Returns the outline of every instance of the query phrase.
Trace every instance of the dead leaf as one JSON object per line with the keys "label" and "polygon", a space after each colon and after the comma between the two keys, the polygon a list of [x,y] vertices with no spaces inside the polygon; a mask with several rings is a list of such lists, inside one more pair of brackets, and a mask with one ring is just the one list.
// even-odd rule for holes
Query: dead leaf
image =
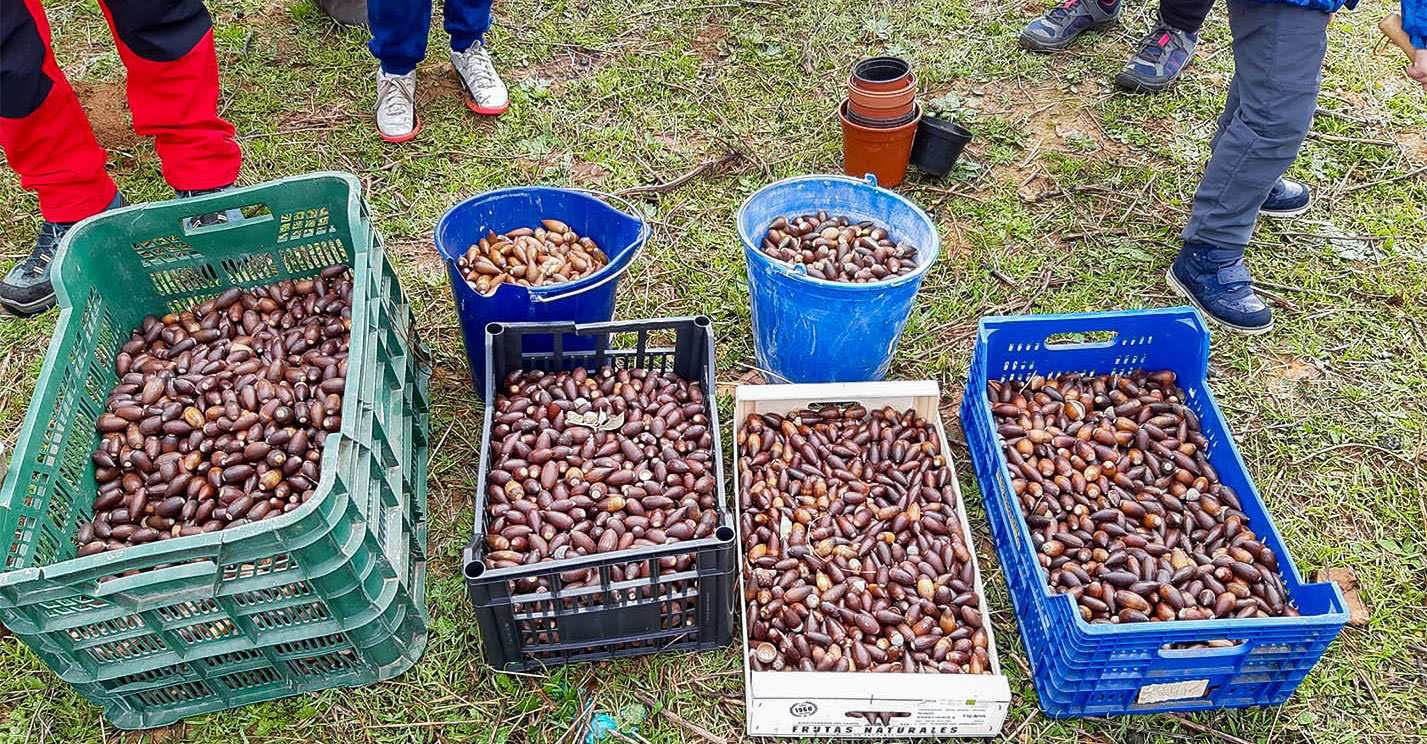
{"label": "dead leaf", "polygon": [[1312,581],[1317,582],[1333,581],[1343,593],[1349,612],[1349,624],[1355,627],[1366,627],[1370,620],[1370,612],[1363,601],[1358,586],[1358,579],[1354,570],[1349,567],[1331,567],[1333,568],[1315,570],[1311,577]]}

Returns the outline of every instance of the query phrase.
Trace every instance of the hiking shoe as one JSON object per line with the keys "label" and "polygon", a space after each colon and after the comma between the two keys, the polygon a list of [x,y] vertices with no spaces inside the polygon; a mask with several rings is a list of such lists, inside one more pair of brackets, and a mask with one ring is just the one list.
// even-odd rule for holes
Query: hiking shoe
{"label": "hiking shoe", "polygon": [[[241,219],[241,212],[237,210],[229,210],[225,212],[216,212],[199,215],[188,219],[189,227],[204,227],[222,223],[231,222]],[[232,184],[209,189],[187,190],[175,189],[176,197],[181,200],[226,191],[232,189]]]}
{"label": "hiking shoe", "polygon": [[1233,331],[1251,335],[1266,333],[1272,328],[1272,311],[1253,290],[1251,277],[1240,249],[1225,249],[1198,243],[1186,243],[1166,274],[1168,285],[1213,320]]}
{"label": "hiking shoe", "polygon": [[496,71],[488,51],[481,41],[477,41],[463,52],[451,51],[450,59],[464,90],[467,108],[480,115],[497,116],[505,112],[509,106],[508,90]]}
{"label": "hiking shoe", "polygon": [[420,131],[421,123],[415,112],[416,75],[414,70],[404,75],[393,75],[378,69],[376,81],[377,94],[375,119],[377,128],[382,139],[387,142],[398,143],[412,140]]}
{"label": "hiking shoe", "polygon": [[1291,217],[1304,213],[1310,208],[1312,201],[1311,189],[1305,184],[1282,177],[1274,186],[1261,208],[1261,214],[1273,217]]}
{"label": "hiking shoe", "polygon": [[[0,283],[0,305],[13,314],[21,316],[32,316],[43,312],[55,304],[55,294],[51,283],[49,270],[55,254],[64,236],[77,222],[64,223],[44,221],[31,254],[11,269]],[[126,204],[121,195],[116,194],[115,198],[103,211],[119,208]]]}
{"label": "hiking shoe", "polygon": [[1168,26],[1160,19],[1154,29],[1142,39],[1138,50],[1115,79],[1115,83],[1123,89],[1136,92],[1159,92],[1167,88],[1180,76],[1194,55],[1198,39],[1198,33],[1193,34]]}
{"label": "hiking shoe", "polygon": [[1032,22],[1022,30],[1019,40],[1022,47],[1029,50],[1046,52],[1065,49],[1082,33],[1089,30],[1101,30],[1117,21],[1122,6],[1118,0],[1108,9],[1097,0],[1064,0],[1061,4],[1049,10],[1040,18]]}

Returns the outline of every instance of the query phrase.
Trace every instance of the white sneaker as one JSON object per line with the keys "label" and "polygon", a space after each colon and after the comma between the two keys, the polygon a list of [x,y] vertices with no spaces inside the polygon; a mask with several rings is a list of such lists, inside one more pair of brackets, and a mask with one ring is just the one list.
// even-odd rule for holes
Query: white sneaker
{"label": "white sneaker", "polygon": [[508,109],[509,103],[508,90],[496,71],[489,54],[482,42],[477,41],[463,52],[452,52],[450,59],[466,93],[466,107],[478,114],[492,116],[500,115]]}
{"label": "white sneaker", "polygon": [[414,138],[421,129],[421,123],[415,112],[416,75],[414,70],[406,75],[394,75],[385,73],[379,68],[377,74],[376,124],[382,139],[388,142],[405,142]]}

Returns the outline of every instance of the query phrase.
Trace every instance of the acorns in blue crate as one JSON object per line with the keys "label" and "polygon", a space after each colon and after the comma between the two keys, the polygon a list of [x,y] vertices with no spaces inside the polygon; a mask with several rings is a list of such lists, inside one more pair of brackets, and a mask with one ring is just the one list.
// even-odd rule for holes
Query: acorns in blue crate
{"label": "acorns in blue crate", "polygon": [[1227,424],[1206,383],[1210,332],[1192,307],[1088,314],[982,318],[961,415],[1043,710],[1054,716],[1101,715],[1273,704],[1287,700],[1348,619],[1343,598],[1336,585],[1303,583],[1234,445]]}
{"label": "acorns in blue crate", "polygon": [[486,330],[485,413],[473,539],[464,554],[464,571],[490,665],[503,670],[526,670],[571,662],[659,652],[709,649],[730,641],[734,529],[725,504],[718,416],[713,397],[715,366],[712,326],[706,317],[600,323],[490,324]]}
{"label": "acorns in blue crate", "polygon": [[[619,199],[613,195],[551,187],[520,187],[490,191],[461,202],[446,212],[435,227],[434,243],[447,264],[449,280],[467,352],[473,389],[483,396],[486,326],[490,323],[554,322],[603,322],[613,318],[617,285],[650,236],[648,224],[628,207],[623,211],[608,203]],[[530,351],[552,351],[556,339],[552,337],[530,338]],[[586,339],[570,336],[559,339],[567,349],[588,348]]]}
{"label": "acorns in blue crate", "polygon": [[757,366],[776,382],[841,382],[879,380],[886,376],[897,344],[911,312],[916,293],[939,253],[939,236],[930,218],[909,200],[880,186],[871,174],[865,180],[838,176],[803,176],[776,182],[753,193],[738,211],[737,226],[743,244],[750,289]]}

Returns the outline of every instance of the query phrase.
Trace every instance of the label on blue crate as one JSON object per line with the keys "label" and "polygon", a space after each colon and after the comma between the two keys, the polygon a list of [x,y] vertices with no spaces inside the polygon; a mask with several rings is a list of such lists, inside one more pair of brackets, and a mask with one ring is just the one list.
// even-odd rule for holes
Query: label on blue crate
{"label": "label on blue crate", "polygon": [[1199,698],[1204,696],[1209,680],[1203,679],[1145,685],[1140,688],[1136,704],[1149,705],[1180,700]]}

